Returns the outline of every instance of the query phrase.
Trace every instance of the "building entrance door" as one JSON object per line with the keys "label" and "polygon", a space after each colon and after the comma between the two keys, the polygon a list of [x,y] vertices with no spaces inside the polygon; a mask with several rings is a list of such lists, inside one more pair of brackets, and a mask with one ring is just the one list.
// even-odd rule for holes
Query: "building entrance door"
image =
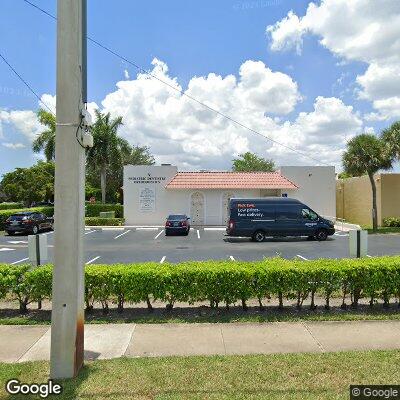
{"label": "building entrance door", "polygon": [[200,192],[196,192],[191,195],[191,211],[190,209],[191,215],[190,214],[191,219],[191,224],[194,225],[204,225],[204,195]]}

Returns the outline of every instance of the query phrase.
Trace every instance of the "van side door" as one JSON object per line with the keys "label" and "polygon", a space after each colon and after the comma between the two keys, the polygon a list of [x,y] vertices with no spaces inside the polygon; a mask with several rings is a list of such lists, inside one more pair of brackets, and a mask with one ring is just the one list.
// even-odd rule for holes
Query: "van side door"
{"label": "van side door", "polygon": [[301,212],[302,206],[299,204],[280,204],[276,206],[276,215],[275,232],[276,236],[297,236],[304,235],[304,229],[305,227]]}

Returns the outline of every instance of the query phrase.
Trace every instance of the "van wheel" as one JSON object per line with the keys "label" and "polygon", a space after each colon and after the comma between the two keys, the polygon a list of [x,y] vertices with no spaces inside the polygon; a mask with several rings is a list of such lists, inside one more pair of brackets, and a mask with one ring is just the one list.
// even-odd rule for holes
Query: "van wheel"
{"label": "van wheel", "polygon": [[253,241],[258,242],[263,242],[265,239],[265,233],[262,231],[256,231],[253,235],[252,237]]}
{"label": "van wheel", "polygon": [[327,239],[328,235],[326,230],[325,229],[321,229],[317,231],[315,236],[316,240],[321,241],[325,241]]}

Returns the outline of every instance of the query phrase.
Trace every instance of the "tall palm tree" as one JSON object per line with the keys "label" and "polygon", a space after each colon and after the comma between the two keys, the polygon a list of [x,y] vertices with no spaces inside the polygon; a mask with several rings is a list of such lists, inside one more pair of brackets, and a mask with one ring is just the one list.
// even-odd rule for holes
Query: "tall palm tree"
{"label": "tall palm tree", "polygon": [[102,195],[102,203],[106,203],[106,189],[107,169],[115,165],[123,165],[123,161],[131,152],[131,147],[127,141],[117,135],[118,128],[122,125],[122,117],[119,117],[112,119],[109,113],[105,114],[96,110],[96,121],[92,128],[92,132],[94,140],[94,146],[88,150],[87,157],[87,162],[89,167],[97,171],[100,175],[100,183]]}
{"label": "tall palm tree", "polygon": [[32,150],[37,153],[44,151],[45,156],[47,161],[51,161],[55,159],[55,144],[56,124],[56,120],[55,116],[51,113],[43,109],[38,109],[37,116],[41,124],[48,128],[38,135],[32,144]]}
{"label": "tall palm tree", "polygon": [[398,121],[394,123],[388,128],[384,129],[381,133],[381,139],[384,141],[388,148],[394,159],[396,159],[400,162],[400,121]]}
{"label": "tall palm tree", "polygon": [[377,210],[376,187],[374,176],[378,171],[392,168],[392,164],[393,158],[382,140],[371,134],[362,134],[355,137],[347,143],[347,149],[342,156],[342,160],[345,172],[355,176],[368,175],[371,184],[372,194],[372,210],[373,230],[377,231]]}

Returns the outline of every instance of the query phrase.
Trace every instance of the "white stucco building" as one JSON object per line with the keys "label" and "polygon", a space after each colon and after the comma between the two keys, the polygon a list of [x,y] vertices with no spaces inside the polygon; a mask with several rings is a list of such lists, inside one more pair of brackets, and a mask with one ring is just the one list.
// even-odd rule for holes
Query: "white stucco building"
{"label": "white stucco building", "polygon": [[176,166],[169,165],[153,166],[128,166],[124,166],[124,216],[126,225],[163,225],[168,214],[179,213],[190,215],[192,225],[225,225],[227,218],[227,208],[229,199],[234,197],[247,198],[274,196],[285,196],[299,199],[320,214],[327,216],[335,216],[336,211],[335,194],[335,172],[334,167],[291,166],[281,167],[279,171],[273,173],[257,172],[240,173],[232,172],[203,171],[195,172],[179,172]]}

